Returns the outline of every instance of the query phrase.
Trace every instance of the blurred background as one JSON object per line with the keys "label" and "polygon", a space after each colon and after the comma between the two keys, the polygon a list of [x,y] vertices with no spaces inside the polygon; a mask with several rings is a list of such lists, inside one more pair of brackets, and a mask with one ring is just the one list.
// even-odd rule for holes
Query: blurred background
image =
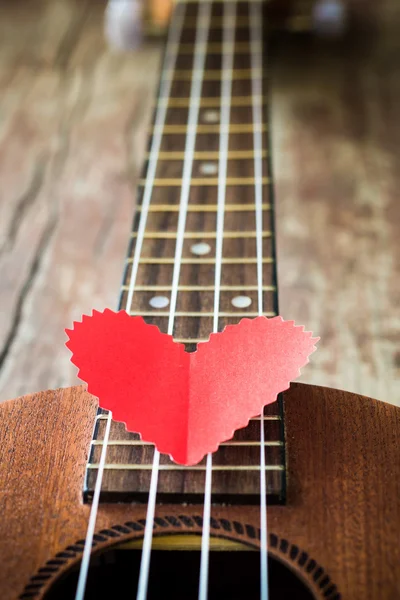
{"label": "blurred background", "polygon": [[[105,40],[104,29],[105,0],[0,0],[0,401],[37,390],[77,384],[76,369],[70,363],[63,329],[93,308],[116,307],[135,203],[136,186],[143,159],[162,49],[162,37],[153,34],[161,29],[149,10],[146,16],[149,35],[136,52],[116,51]],[[310,19],[313,2],[274,0],[279,9],[285,5],[286,30],[274,33],[269,63],[271,84],[272,145],[276,198],[280,311],[283,317],[302,323],[322,337],[318,348],[301,381],[357,392],[400,405],[399,295],[400,152],[400,3],[395,0],[348,0],[349,32],[336,39],[317,36],[318,23]]]}

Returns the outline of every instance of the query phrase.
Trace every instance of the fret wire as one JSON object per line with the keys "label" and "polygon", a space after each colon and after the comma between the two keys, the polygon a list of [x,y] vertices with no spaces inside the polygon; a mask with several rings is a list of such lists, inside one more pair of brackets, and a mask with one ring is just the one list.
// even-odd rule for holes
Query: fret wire
{"label": "fret wire", "polygon": [[[258,264],[256,257],[228,257],[222,259],[222,264]],[[140,259],[139,264],[175,264],[174,258],[164,257],[144,257]],[[196,265],[194,264],[203,265],[207,264],[211,265],[215,265],[216,263],[214,258],[181,258],[181,264]],[[263,264],[270,264],[274,262],[273,257],[265,257],[261,260]],[[128,258],[127,260],[128,264],[132,259]]]}
{"label": "fret wire", "polygon": [[[253,212],[255,208],[255,204],[226,204],[225,212],[246,212],[250,211]],[[187,212],[217,212],[217,205],[211,204],[193,204],[188,206]],[[148,212],[179,212],[179,205],[161,204],[150,206]],[[263,210],[271,210],[271,205],[269,204],[263,204]],[[141,207],[139,205],[136,210],[140,212]]]}
{"label": "fret wire", "polygon": [[[208,134],[219,133],[225,130],[231,133],[239,134],[246,133],[251,133],[256,129],[266,133],[268,127],[264,124],[257,125],[250,123],[231,123],[229,124],[205,124],[199,125],[195,128],[196,134]],[[157,129],[154,125],[151,129],[152,132],[161,132],[165,135],[178,135],[190,133],[189,127],[185,125],[174,124],[170,125],[165,125]]]}
{"label": "fret wire", "polygon": [[[184,152],[178,151],[166,151],[164,152],[159,152],[158,159],[159,162],[166,161],[178,161],[184,159]],[[255,150],[250,150],[236,151],[228,151],[227,155],[229,160],[249,159],[253,159],[255,155]],[[198,151],[194,153],[194,160],[204,160],[219,159],[219,151]],[[261,152],[261,158],[266,158],[268,155],[267,149]],[[147,159],[148,154],[146,156]]]}
{"label": "fret wire", "polygon": [[[250,42],[237,42],[235,48],[235,54],[250,54]],[[180,55],[193,55],[193,44],[189,43],[176,44]],[[222,50],[222,44],[218,42],[210,42],[207,48],[207,54],[220,54]]]}
{"label": "fret wire", "polygon": [[[153,443],[140,440],[110,440],[107,442],[107,446],[138,446],[142,447],[146,446],[154,447]],[[219,444],[219,446],[228,447],[246,447],[259,446],[261,442],[257,441],[227,441]],[[271,447],[278,447],[282,446],[283,442],[276,440],[266,441],[264,445]],[[92,440],[91,444],[95,446],[103,446],[103,440]]]}
{"label": "fret wire", "polygon": [[[278,415],[265,415],[264,413],[263,420],[266,421],[280,421],[282,420],[280,416]],[[249,420],[251,421],[259,421],[261,420],[261,416],[257,416],[259,417],[254,417]]]}
{"label": "fret wire", "polygon": [[[212,32],[219,31],[222,27],[221,23],[216,22],[215,24],[214,20],[214,16],[212,23],[212,28],[209,30]],[[194,25],[193,26],[188,18],[185,23],[185,28],[189,31],[196,28]],[[243,30],[247,29],[246,21],[244,24],[240,24],[236,26],[237,31],[238,30]]]}
{"label": "fret wire", "polygon": [[[236,30],[245,28],[247,29],[249,25],[249,18],[246,16],[240,16],[240,23],[237,23],[236,26],[232,27]],[[216,26],[221,27],[223,26],[223,17],[214,16],[212,20],[212,27]],[[185,29],[187,25],[192,26],[196,23],[196,17],[187,17],[185,20]]]}
{"label": "fret wire", "polygon": [[[156,178],[154,180],[153,187],[182,187],[182,178]],[[253,177],[228,177],[225,185],[244,186],[254,185],[258,181]],[[192,178],[190,181],[190,186],[218,186],[218,178],[205,177],[203,178]],[[268,184],[270,181],[269,177],[262,177],[259,182],[263,184]],[[146,186],[146,179],[140,179],[138,183],[139,186]]]}
{"label": "fret wire", "polygon": [[[278,415],[264,415],[264,421],[280,421],[281,417]],[[96,416],[95,420],[98,421],[104,421],[108,420],[108,416],[104,414],[101,413],[97,415]],[[253,417],[248,420],[250,421],[259,421],[261,417],[257,416],[259,417]],[[179,342],[180,340],[174,338],[174,341]],[[207,340],[200,340],[203,341],[209,341]],[[189,340],[190,342],[194,340]],[[112,421],[115,422],[117,421]]]}
{"label": "fret wire", "polygon": [[[172,287],[167,285],[145,285],[141,286],[136,286],[136,292],[164,292],[171,291]],[[178,286],[178,292],[214,292],[214,286],[202,286]],[[231,291],[244,291],[249,292],[254,291],[258,291],[258,287],[254,286],[236,285],[230,286],[221,286],[220,289],[222,292]],[[263,291],[273,292],[277,291],[275,286],[263,286]],[[122,291],[128,290],[128,286],[121,286]]]}
{"label": "fret wire", "polygon": [[[103,469],[112,470],[127,470],[131,471],[142,470],[152,470],[153,466],[152,464],[135,464],[129,463],[125,464],[111,463],[106,463]],[[176,464],[174,465],[161,465],[157,466],[159,471],[206,471],[206,466],[199,465],[191,466],[185,466]],[[260,465],[226,465],[228,466],[215,465],[213,467],[213,471],[260,471]],[[268,464],[265,468],[266,471],[284,471],[284,465],[276,465]],[[98,463],[88,463],[87,468],[93,470],[98,469]]]}
{"label": "fret wire", "polygon": [[174,336],[174,342],[178,343],[187,344],[194,344],[205,343],[209,341],[209,338],[175,338]]}
{"label": "fret wire", "polygon": [[175,338],[174,336],[174,342],[178,343],[187,344],[192,344],[205,343],[209,341],[209,338]]}
{"label": "fret wire", "polygon": [[[224,238],[229,239],[254,239],[256,236],[256,232],[245,232],[237,231],[239,232],[224,231]],[[145,239],[176,239],[176,232],[161,231],[159,232],[149,232],[145,234]],[[216,232],[185,232],[184,239],[216,239]],[[262,238],[270,238],[274,232],[266,230],[262,232]],[[136,232],[132,232],[131,236],[136,237]]]}
{"label": "fret wire", "polygon": [[[170,108],[185,108],[190,106],[190,98],[184,97],[176,97],[164,98],[160,97],[157,101],[156,105],[165,104]],[[200,101],[200,106],[203,108],[218,108],[224,104],[224,99],[217,97],[203,97]],[[252,96],[232,96],[231,107],[252,107]]]}
{"label": "fret wire", "polygon": [[[209,318],[214,316],[214,312],[196,311],[177,311],[175,314],[176,317],[195,318]],[[169,311],[156,311],[158,312],[150,311],[133,310],[128,313],[132,316],[153,317],[169,317]],[[251,318],[259,316],[260,312],[219,312],[219,316],[223,318],[233,317],[242,318]],[[262,314],[267,317],[272,317],[276,316],[276,313],[272,311],[267,311]]]}
{"label": "fret wire", "polygon": [[[179,70],[175,70],[171,75],[175,81],[190,81],[195,73],[191,70],[187,69],[183,69]],[[206,71],[204,75],[204,81],[220,81],[223,75],[223,71],[216,69],[211,69]],[[235,80],[251,80],[251,69],[236,69],[234,72],[234,76]],[[263,77],[260,71],[259,76]]]}

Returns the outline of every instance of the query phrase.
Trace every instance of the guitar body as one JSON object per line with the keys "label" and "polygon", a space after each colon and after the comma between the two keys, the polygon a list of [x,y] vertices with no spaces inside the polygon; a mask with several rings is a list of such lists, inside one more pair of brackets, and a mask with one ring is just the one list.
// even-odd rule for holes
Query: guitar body
{"label": "guitar body", "polygon": [[[315,598],[351,600],[394,600],[400,597],[400,449],[400,408],[350,393],[294,383],[284,396],[286,433],[289,462],[286,505],[268,506],[269,552],[298,576]],[[97,405],[97,401],[80,386],[27,396],[3,403],[0,407],[0,482],[1,519],[0,524],[0,587],[2,600],[21,598],[42,598],[60,576],[80,560],[87,527],[89,507],[82,502],[83,481]],[[143,521],[146,516],[146,505],[120,504],[101,504],[97,520],[94,552],[143,536]],[[256,550],[259,545],[259,507],[212,505],[211,536],[236,541]],[[202,506],[157,505],[154,537],[179,534],[200,534]]]}

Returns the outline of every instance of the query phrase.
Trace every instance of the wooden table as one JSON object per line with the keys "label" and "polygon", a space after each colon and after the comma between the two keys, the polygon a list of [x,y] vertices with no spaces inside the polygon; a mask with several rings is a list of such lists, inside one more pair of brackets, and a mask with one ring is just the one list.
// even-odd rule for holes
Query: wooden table
{"label": "wooden table", "polygon": [[[106,47],[102,31],[104,3],[97,0],[23,0],[0,4],[0,255],[0,400],[34,391],[77,383],[76,370],[70,363],[63,330],[91,308],[115,307],[135,199],[135,187],[143,156],[160,55],[160,45],[148,42],[137,54],[115,54]],[[391,402],[400,402],[396,373],[400,363],[398,344],[399,251],[395,230],[399,223],[400,151],[398,52],[395,26],[399,21],[395,3],[386,3],[378,21],[377,34],[355,52],[341,44],[316,48],[316,42],[279,40],[274,52],[272,107],[273,145],[277,198],[279,267],[281,314],[313,329],[322,339],[302,380],[370,395]]]}

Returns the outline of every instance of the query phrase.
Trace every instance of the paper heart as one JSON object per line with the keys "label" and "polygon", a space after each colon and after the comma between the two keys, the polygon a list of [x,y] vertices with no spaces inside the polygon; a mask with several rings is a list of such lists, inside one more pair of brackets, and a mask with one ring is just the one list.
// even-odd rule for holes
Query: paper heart
{"label": "paper heart", "polygon": [[187,353],[183,344],[173,342],[172,336],[160,332],[157,326],[146,324],[141,317],[130,317],[125,311],[115,312],[107,309],[102,313],[93,310],[93,316],[83,316],[82,322],[75,322],[73,330],[66,330],[70,340],[66,344],[73,354],[71,361],[80,369],[78,376],[88,384],[88,391],[98,397],[100,406],[111,411],[114,419],[125,423],[127,430],[140,433],[142,440],[154,443],[159,451],[170,455],[175,462],[186,465],[196,464],[208,453],[216,450],[221,442],[231,439],[235,430],[246,426],[250,418],[261,414],[264,406],[275,401],[278,393],[289,387],[289,382],[300,374],[299,369],[307,363],[309,354],[315,350],[314,344],[318,338],[280,317],[269,319],[261,316],[254,319],[243,319],[239,324],[227,326],[222,333],[212,334],[208,342],[198,344],[197,352]]}

